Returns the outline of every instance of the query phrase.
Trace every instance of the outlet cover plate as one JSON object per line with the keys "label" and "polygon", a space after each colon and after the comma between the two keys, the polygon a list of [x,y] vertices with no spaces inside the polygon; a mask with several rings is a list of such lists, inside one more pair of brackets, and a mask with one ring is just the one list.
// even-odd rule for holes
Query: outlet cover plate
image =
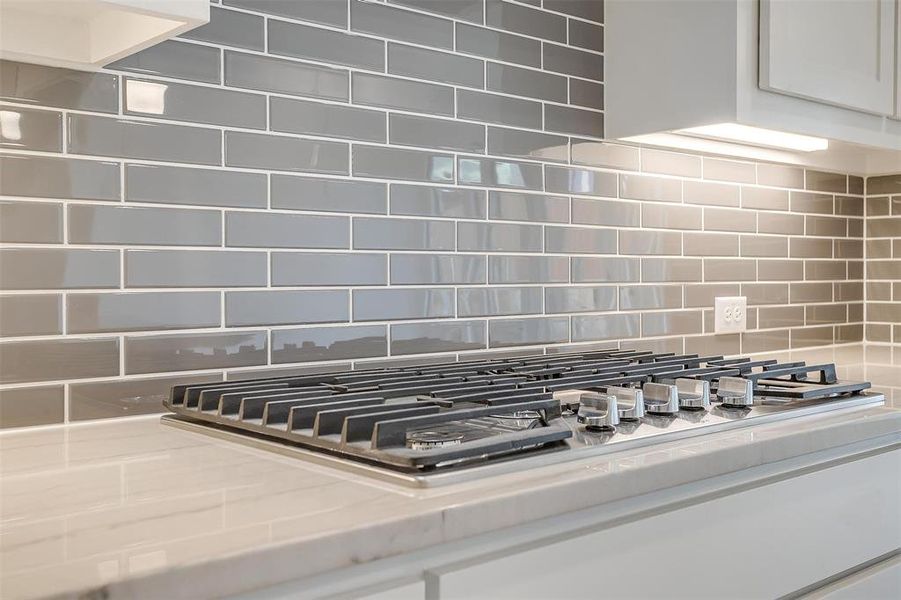
{"label": "outlet cover plate", "polygon": [[743,332],[747,330],[747,298],[744,296],[737,296],[733,297],[715,297],[715,334],[728,333]]}

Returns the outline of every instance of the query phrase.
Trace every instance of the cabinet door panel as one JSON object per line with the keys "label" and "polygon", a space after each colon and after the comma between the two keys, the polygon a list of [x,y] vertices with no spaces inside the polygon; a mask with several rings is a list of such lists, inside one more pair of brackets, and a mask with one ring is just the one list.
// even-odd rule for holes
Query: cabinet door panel
{"label": "cabinet door panel", "polygon": [[897,58],[895,48],[896,0],[831,0],[827,2],[804,0],[761,0],[760,15],[759,82],[761,89],[797,96],[882,115],[893,115],[895,111],[895,77]]}

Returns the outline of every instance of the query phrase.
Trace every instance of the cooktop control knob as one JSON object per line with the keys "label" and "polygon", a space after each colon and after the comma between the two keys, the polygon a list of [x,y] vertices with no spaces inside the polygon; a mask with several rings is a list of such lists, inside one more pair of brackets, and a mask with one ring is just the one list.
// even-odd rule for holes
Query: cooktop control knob
{"label": "cooktop control knob", "polygon": [[736,377],[721,377],[718,383],[718,387],[716,395],[724,406],[743,407],[749,407],[753,405],[753,380]]}
{"label": "cooktop control knob", "polygon": [[644,415],[645,411],[643,393],[641,389],[637,388],[615,387],[611,387],[607,389],[608,394],[613,394],[616,398],[619,419],[622,421],[637,421]]}
{"label": "cooktop control knob", "polygon": [[709,381],[684,378],[678,378],[675,381],[679,399],[680,407],[689,410],[707,410],[710,406],[710,386]]}
{"label": "cooktop control knob", "polygon": [[611,431],[619,424],[619,419],[617,407],[617,397],[611,394],[587,392],[581,394],[577,417],[577,421],[590,430]]}
{"label": "cooktop control knob", "polygon": [[680,407],[678,390],[675,385],[656,383],[644,383],[643,387],[645,410],[647,413],[663,415],[674,415],[678,413]]}

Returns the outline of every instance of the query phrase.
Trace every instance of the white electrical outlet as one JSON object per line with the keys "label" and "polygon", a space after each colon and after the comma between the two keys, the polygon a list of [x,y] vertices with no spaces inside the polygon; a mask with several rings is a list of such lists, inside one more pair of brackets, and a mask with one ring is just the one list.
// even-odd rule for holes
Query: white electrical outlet
{"label": "white electrical outlet", "polygon": [[747,327],[747,298],[743,296],[738,296],[734,297],[715,297],[715,333],[730,333],[746,331]]}

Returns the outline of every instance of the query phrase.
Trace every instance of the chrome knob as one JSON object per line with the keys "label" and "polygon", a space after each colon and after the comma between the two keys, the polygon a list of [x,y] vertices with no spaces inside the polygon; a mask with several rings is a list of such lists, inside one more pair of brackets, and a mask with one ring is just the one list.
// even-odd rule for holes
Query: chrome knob
{"label": "chrome knob", "polygon": [[679,399],[680,407],[689,410],[707,410],[710,406],[710,386],[709,381],[684,378],[675,379],[675,383],[677,390]]}
{"label": "chrome knob", "polygon": [[736,377],[721,377],[718,383],[718,387],[716,395],[724,406],[745,407],[753,406],[753,380]]}
{"label": "chrome knob", "polygon": [[615,387],[609,387],[606,392],[615,396],[617,405],[619,420],[634,421],[640,419],[645,413],[644,399],[642,390],[637,388]]}
{"label": "chrome knob", "polygon": [[656,383],[644,383],[643,388],[645,411],[652,414],[675,415],[678,411],[680,405],[678,391],[675,385]]}
{"label": "chrome knob", "polygon": [[577,421],[592,430],[612,430],[619,422],[616,396],[610,394],[596,393],[583,393],[580,397],[579,409],[577,416]]}

